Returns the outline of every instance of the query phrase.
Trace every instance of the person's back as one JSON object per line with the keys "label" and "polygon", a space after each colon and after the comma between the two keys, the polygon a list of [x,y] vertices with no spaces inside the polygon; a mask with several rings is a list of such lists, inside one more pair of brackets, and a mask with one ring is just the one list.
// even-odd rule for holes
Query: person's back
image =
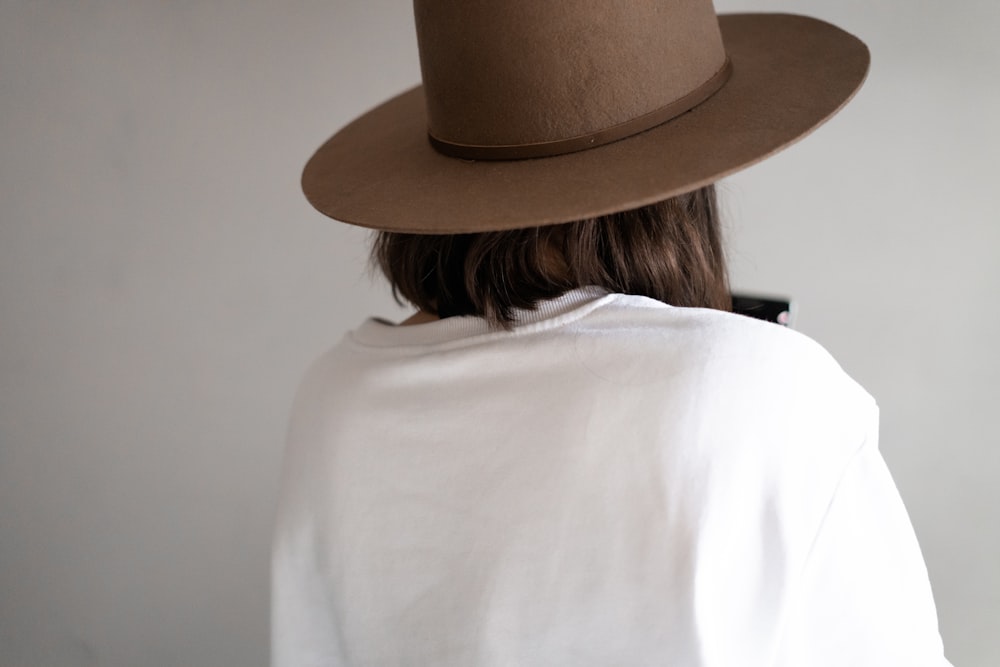
{"label": "person's back", "polygon": [[414,0],[423,85],[372,109],[326,141],[307,163],[301,183],[309,202],[329,217],[376,230],[371,254],[398,299],[419,311],[402,325],[368,320],[315,363],[302,384],[291,421],[273,551],[272,642],[274,667],[336,666],[667,665],[682,667],[945,666],[926,571],[905,510],[878,450],[877,405],[817,344],[792,330],[733,314],[713,183],[799,140],[837,112],[863,83],[869,50],[854,36],[815,18],[775,14],[716,15],[710,0],[440,2]]}
{"label": "person's back", "polygon": [[[573,291],[536,312],[520,312],[514,331],[495,331],[478,318],[455,318],[405,328],[370,319],[315,364],[301,388],[289,441],[287,479],[275,547],[276,664],[595,665],[937,665],[942,663],[933,602],[909,522],[877,451],[877,410],[873,401],[815,342],[781,327],[709,309],[676,308],[642,297],[610,295],[593,288]],[[870,553],[866,535],[893,547]]]}

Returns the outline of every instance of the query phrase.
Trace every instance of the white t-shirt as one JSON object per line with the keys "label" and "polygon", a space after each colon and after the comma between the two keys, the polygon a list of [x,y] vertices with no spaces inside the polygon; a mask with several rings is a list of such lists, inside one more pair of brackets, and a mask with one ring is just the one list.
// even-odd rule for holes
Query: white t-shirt
{"label": "white t-shirt", "polygon": [[478,318],[464,317],[405,327],[370,319],[315,362],[300,387],[291,420],[273,548],[272,599],[272,663],[275,667],[436,665],[462,667],[485,666],[916,667],[945,665],[927,573],[908,516],[877,447],[877,405],[816,342],[782,327],[719,311],[671,307],[650,299],[587,288],[519,314],[514,332],[492,331]]}

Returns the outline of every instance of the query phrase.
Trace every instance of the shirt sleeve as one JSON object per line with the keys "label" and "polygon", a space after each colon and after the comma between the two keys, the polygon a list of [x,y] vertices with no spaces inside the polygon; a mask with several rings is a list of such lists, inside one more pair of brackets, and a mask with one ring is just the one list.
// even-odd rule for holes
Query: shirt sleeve
{"label": "shirt sleeve", "polygon": [[272,550],[271,591],[271,667],[333,667],[344,664],[338,634],[338,624],[332,613],[332,606],[326,598],[323,579],[312,554],[314,550],[307,535],[283,535],[279,533]]}
{"label": "shirt sleeve", "polygon": [[325,357],[321,357],[306,374],[296,394],[286,440],[278,501],[274,521],[271,550],[270,667],[335,667],[348,664],[343,655],[336,612],[328,593],[329,588],[315,511],[316,463],[316,443],[321,442],[323,431],[323,364]]}
{"label": "shirt sleeve", "polygon": [[869,435],[869,439],[854,455],[835,492],[786,608],[775,667],[872,666],[947,667],[950,663],[944,658],[935,606],[923,558],[906,510],[877,445],[877,435]]}

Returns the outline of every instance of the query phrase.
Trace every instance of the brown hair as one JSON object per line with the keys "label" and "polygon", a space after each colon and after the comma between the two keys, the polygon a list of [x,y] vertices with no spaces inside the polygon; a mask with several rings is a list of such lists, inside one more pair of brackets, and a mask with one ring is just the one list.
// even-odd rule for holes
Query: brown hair
{"label": "brown hair", "polygon": [[514,309],[533,309],[539,301],[554,298],[576,287],[595,285],[613,292],[647,296],[675,306],[707,307],[728,311],[731,306],[714,185],[644,207],[564,224],[505,231],[447,235],[432,235],[377,232],[370,257],[390,281],[397,302],[407,301],[423,310],[444,317],[463,315],[482,316],[497,327],[510,328],[514,322]]}

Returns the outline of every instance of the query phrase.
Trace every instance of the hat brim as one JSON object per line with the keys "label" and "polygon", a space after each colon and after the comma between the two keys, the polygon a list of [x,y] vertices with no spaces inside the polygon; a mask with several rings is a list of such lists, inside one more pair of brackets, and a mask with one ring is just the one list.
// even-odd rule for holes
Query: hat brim
{"label": "hat brim", "polygon": [[702,187],[757,162],[801,139],[836,113],[851,99],[866,78],[870,59],[868,49],[859,39],[828,23],[813,18],[786,14],[732,14],[718,16],[723,38],[733,69],[730,80],[715,95],[682,116],[639,134],[602,146],[561,156],[510,161],[469,161],[439,155],[428,142],[423,90],[418,86],[388,101],[350,123],[320,147],[304,168],[301,187],[310,203],[323,214],[343,222],[381,230],[416,233],[456,233],[494,231],[568,222],[643,206]]}

